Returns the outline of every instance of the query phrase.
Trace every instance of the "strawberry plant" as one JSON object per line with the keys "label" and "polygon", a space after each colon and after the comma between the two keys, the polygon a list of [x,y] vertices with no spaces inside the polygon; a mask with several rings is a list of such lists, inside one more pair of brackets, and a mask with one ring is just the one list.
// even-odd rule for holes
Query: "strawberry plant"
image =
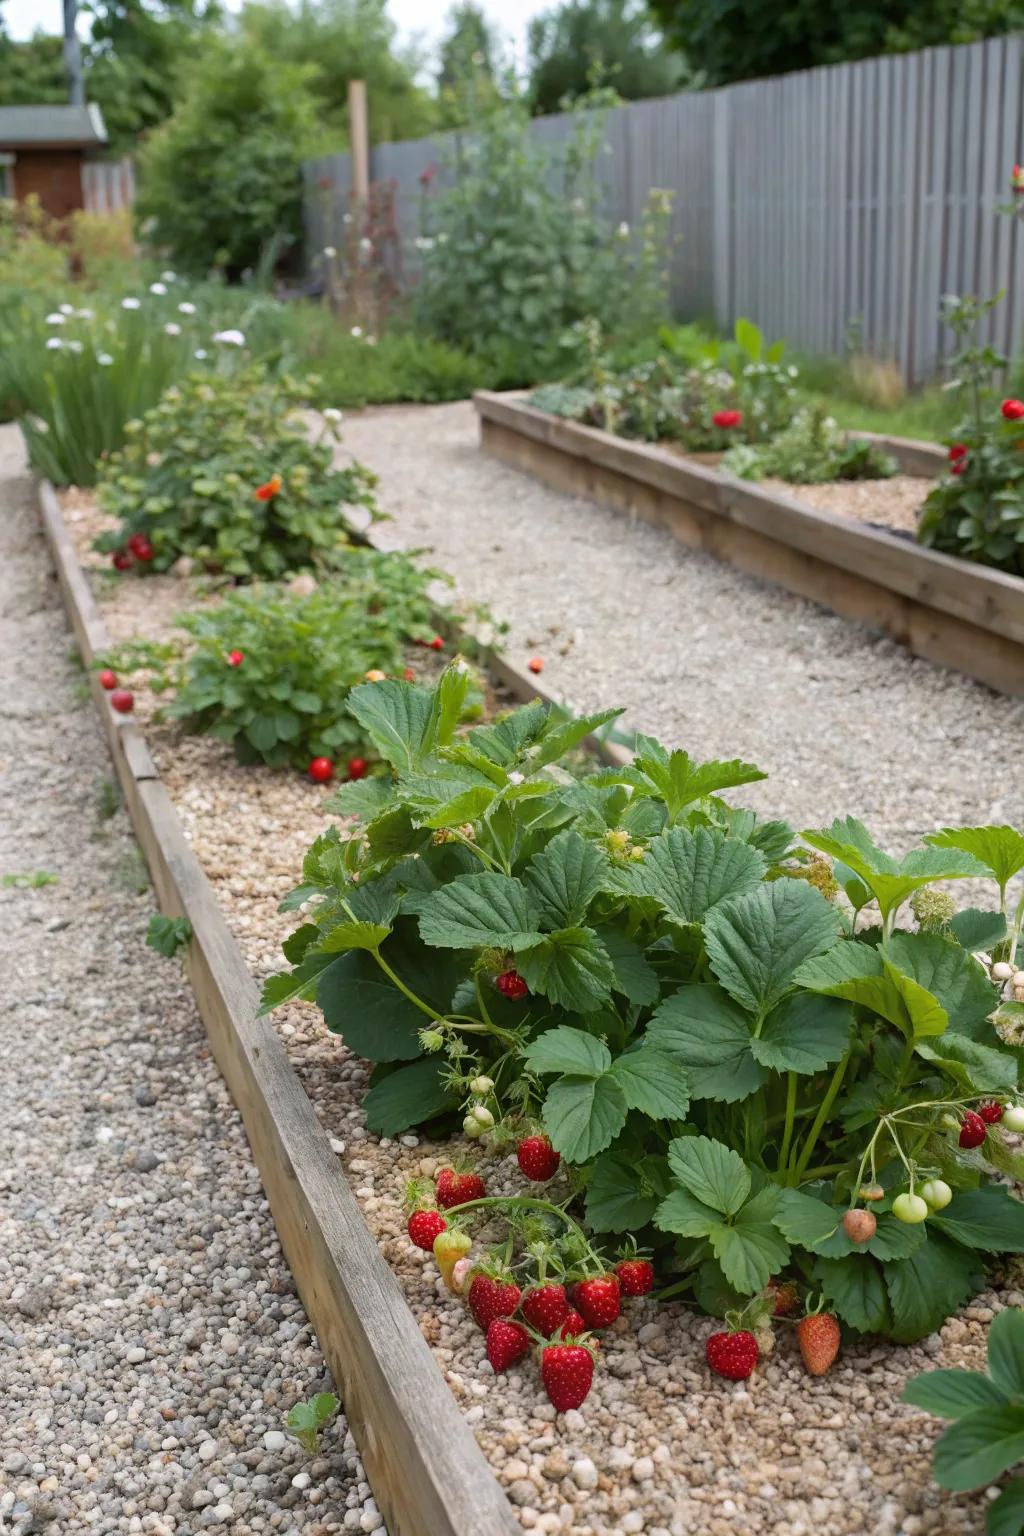
{"label": "strawberry plant", "polygon": [[189,728],[232,743],[240,760],[306,769],[314,759],[327,758],[330,770],[312,777],[363,777],[371,738],[345,708],[351,689],[371,672],[392,673],[403,669],[408,645],[433,636],[432,611],[426,589],[439,575],[403,554],[348,547],[342,572],[306,593],[257,586],[228,591],[217,605],[186,614],[178,621],[194,641],[170,712]]}
{"label": "strawberry plant", "polygon": [[887,478],[896,473],[898,467],[895,460],[875,445],[849,437],[827,413],[823,404],[803,408],[795,414],[788,426],[768,441],[758,445],[742,444],[728,450],[722,461],[722,468],[741,478],[756,480],[767,477],[775,477],[797,484],[815,484],[847,479],[852,480]]}
{"label": "strawberry plant", "polygon": [[999,300],[949,299],[945,307],[945,318],[958,338],[958,349],[952,361],[955,372],[952,384],[964,413],[950,446],[948,470],[924,501],[917,536],[925,546],[1024,576],[1024,431],[1021,426],[1024,404],[1013,398],[998,400],[993,381],[1008,361],[980,340],[977,334],[987,314]]}
{"label": "strawberry plant", "polygon": [[[421,1122],[463,1131],[471,1139],[547,1137],[591,1233],[639,1235],[669,1287],[717,1316],[790,1283],[852,1329],[910,1341],[930,1332],[980,1284],[987,1254],[1024,1251],[1024,1208],[991,1174],[1024,1174],[1009,1124],[1017,1125],[1024,970],[1017,969],[1024,909],[1009,893],[1024,867],[1024,834],[1004,826],[944,829],[901,858],[884,851],[854,817],[802,833],[729,803],[724,793],[765,776],[742,760],[702,762],[641,735],[626,766],[578,771],[572,755],[584,739],[609,725],[615,710],[575,719],[535,702],[468,731],[460,725],[469,679],[455,663],[433,690],[393,680],[353,689],[348,708],[391,773],[343,786],[329,805],[350,820],[318,837],[285,909],[309,908],[285,950],[293,969],[266,982],[264,1008],[306,997],[355,1052],[376,1063],[364,1107],[368,1127],[389,1137]],[[589,1266],[583,1299],[605,1316],[613,1303],[606,1267]],[[991,889],[992,901],[960,910],[945,886],[963,878]]]}
{"label": "strawberry plant", "polygon": [[[986,1371],[943,1369],[925,1372],[908,1382],[902,1399],[937,1416],[954,1421],[937,1442],[934,1453],[934,1474],[940,1486],[955,1491],[967,1491],[996,1483],[1008,1469],[1024,1459],[1024,1311],[1008,1307],[993,1320],[988,1335]],[[987,1507],[986,1536],[1020,1536],[1024,1529],[1024,1478],[1014,1478],[1004,1485],[995,1501]]]}
{"label": "strawberry plant", "polygon": [[115,569],[143,574],[165,571],[184,555],[204,569],[238,580],[274,578],[303,569],[333,569],[345,562],[350,528],[346,507],[376,518],[372,475],[360,466],[332,468],[332,444],[337,427],[325,418],[319,438],[311,440],[301,412],[316,388],[316,380],[272,379],[256,366],[217,374],[192,374],[167,390],[153,409],[125,427],[126,445],[103,463],[98,483],[101,508],[121,521],[118,529],[98,537],[95,548],[112,554]]}

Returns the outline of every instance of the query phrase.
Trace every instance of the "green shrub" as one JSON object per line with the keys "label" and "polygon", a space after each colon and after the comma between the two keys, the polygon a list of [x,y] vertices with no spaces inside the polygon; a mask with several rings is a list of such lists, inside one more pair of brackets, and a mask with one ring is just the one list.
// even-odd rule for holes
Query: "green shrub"
{"label": "green shrub", "polygon": [[[369,1128],[386,1135],[467,1110],[478,1073],[494,1082],[489,1098],[504,1134],[537,1120],[585,1187],[585,1217],[593,1232],[634,1232],[658,1247],[661,1269],[710,1313],[740,1306],[784,1273],[823,1295],[849,1328],[909,1342],[933,1332],[979,1286],[986,1254],[1024,1251],[1024,1207],[991,1176],[1024,1174],[1024,1159],[996,1121],[1019,1087],[1019,1052],[1005,1043],[1018,1002],[997,1007],[1024,920],[1024,900],[1007,924],[1007,884],[1024,869],[1024,836],[1005,826],[946,830],[900,859],[881,850],[853,817],[803,834],[730,805],[722,793],[764,776],[740,760],[701,763],[641,736],[630,764],[577,775],[565,772],[568,754],[589,734],[607,728],[616,710],[575,720],[535,703],[464,734],[457,729],[466,680],[451,667],[434,692],[395,681],[354,689],[348,706],[395,775],[341,788],[333,808],[356,821],[330,830],[310,850],[293,907],[317,899],[286,951],[293,970],[266,983],[265,1008],[298,996],[317,1000],[328,1027],[377,1064],[364,1108]],[[964,878],[988,884],[993,901],[964,910],[934,884]],[[869,1204],[875,1233],[859,1243],[846,1234],[844,1216]],[[1001,962],[994,972],[974,956],[983,949]]]}
{"label": "green shrub", "polygon": [[895,460],[875,445],[849,438],[828,414],[825,406],[821,404],[800,409],[785,430],[764,443],[735,446],[724,455],[721,468],[739,477],[752,480],[772,477],[798,484],[815,484],[835,481],[886,478],[896,473],[898,467]]}
{"label": "green shrub", "polygon": [[370,671],[401,672],[407,646],[434,638],[427,587],[439,575],[403,555],[353,547],[346,551],[340,573],[305,594],[256,586],[227,593],[216,606],[185,615],[178,621],[194,641],[171,712],[189,728],[232,743],[240,761],[305,768],[313,757],[372,757],[366,732],[346,710],[348,691]]}
{"label": "green shrub", "polygon": [[126,429],[127,445],[103,464],[98,496],[103,510],[120,520],[120,528],[97,539],[96,548],[131,562],[132,542],[149,548],[134,561],[140,573],[164,571],[185,555],[205,569],[238,579],[275,578],[290,572],[336,566],[345,559],[350,529],[343,508],[361,507],[375,518],[374,477],[358,464],[342,470],[332,468],[331,439],[338,437],[335,423],[326,421],[317,442],[311,440],[300,411],[317,389],[317,380],[272,379],[252,365],[217,374],[192,374],[165,392],[159,404]]}
{"label": "green shrub", "polygon": [[950,448],[950,469],[924,500],[917,536],[925,546],[1024,576],[1024,403],[1015,399],[1004,400],[998,409],[994,378],[1007,361],[977,339],[980,322],[998,300],[982,302],[970,298],[947,300],[944,316],[957,335],[959,346],[952,362],[955,372],[953,386],[963,413]]}
{"label": "green shrub", "polygon": [[419,251],[423,271],[417,294],[417,312],[425,328],[451,343],[472,351],[504,348],[515,354],[525,377],[548,369],[560,335],[576,321],[591,315],[616,336],[652,330],[665,315],[666,232],[670,205],[668,193],[653,193],[638,233],[623,227],[617,233],[606,212],[606,195],[596,167],[603,140],[603,114],[584,109],[572,136],[561,145],[535,137],[525,105],[509,99],[499,104],[461,144],[457,178],[451,190],[426,189]]}

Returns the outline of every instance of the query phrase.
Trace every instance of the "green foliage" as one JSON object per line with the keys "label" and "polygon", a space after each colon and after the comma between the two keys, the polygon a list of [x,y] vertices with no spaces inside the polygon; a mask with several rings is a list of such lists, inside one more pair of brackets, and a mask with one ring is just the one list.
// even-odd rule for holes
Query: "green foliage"
{"label": "green foliage", "polygon": [[[266,983],[266,1009],[297,995],[317,1000],[328,1026],[378,1065],[365,1107],[371,1128],[389,1136],[472,1103],[468,1084],[482,1071],[496,1084],[489,1101],[509,1132],[539,1119],[566,1162],[581,1167],[589,1222],[607,1232],[647,1224],[682,1289],[702,1298],[755,1295],[786,1270],[821,1291],[849,1327],[909,1341],[929,1333],[978,1286],[987,1253],[1024,1252],[1024,1206],[990,1178],[1016,1155],[997,1124],[977,1152],[959,1147],[960,1116],[983,1097],[1015,1095],[1020,1061],[991,1023],[998,990],[965,944],[1006,917],[972,910],[937,933],[915,922],[909,902],[937,882],[993,879],[1001,905],[1017,845],[995,828],[951,829],[900,858],[885,852],[853,817],[802,835],[728,804],[724,792],[764,776],[742,760],[701,763],[641,736],[626,766],[569,773],[570,754],[617,712],[578,719],[535,703],[467,731],[459,727],[467,678],[452,666],[433,691],[393,681],[354,689],[348,705],[393,775],[342,787],[332,807],[348,820],[316,840],[286,910],[311,905],[285,952],[294,969]],[[952,1185],[952,1201],[912,1227],[892,1214],[897,1195],[937,1177]],[[868,1180],[882,1184],[876,1235],[859,1246],[846,1235],[842,1218]],[[512,1002],[495,979],[514,968],[527,992]],[[1007,952],[1016,952],[1022,905]]]}
{"label": "green foliage", "polygon": [[153,244],[166,250],[183,270],[200,276],[215,268],[232,278],[258,268],[267,251],[297,240],[301,227],[300,163],[312,145],[317,121],[309,67],[283,61],[241,39],[209,41],[189,78],[188,91],[172,116],[147,138],[140,159],[140,191],[135,210]]}
{"label": "green foliage", "polygon": [[1019,29],[1024,23],[1024,13],[1019,0],[936,0],[924,7],[911,0],[861,0],[840,9],[823,7],[814,0],[782,0],[767,8],[757,0],[650,0],[651,9],[671,42],[709,86],[938,45],[969,42]]}
{"label": "green foliage", "polygon": [[35,194],[21,202],[0,198],[0,288],[7,291],[34,291],[46,294],[61,285],[66,276],[66,256],[56,241],[57,231],[53,222],[42,210]]}
{"label": "green foliage", "polygon": [[737,446],[724,455],[722,468],[739,477],[754,480],[773,476],[799,485],[845,480],[886,478],[896,473],[897,465],[894,459],[874,445],[849,438],[822,404],[798,411],[785,429],[763,444]]}
{"label": "green foliage", "polygon": [[186,917],[170,917],[157,913],[150,918],[146,940],[147,946],[167,958],[173,958],[179,949],[186,946],[191,941],[193,934],[192,925]]}
{"label": "green foliage", "polygon": [[[346,551],[340,573],[306,594],[256,587],[227,593],[217,605],[184,616],[179,622],[194,641],[171,713],[186,722],[188,728],[232,742],[240,761],[305,768],[314,756],[334,758],[367,754],[366,732],[345,711],[349,692],[371,670],[401,672],[407,645],[433,637],[427,586],[438,575],[403,555],[353,547]],[[242,662],[232,666],[228,655],[241,651]]]}
{"label": "green foliage", "polygon": [[598,174],[597,159],[603,139],[603,114],[582,110],[571,138],[557,144],[533,136],[524,103],[506,98],[459,145],[459,174],[452,188],[438,191],[432,182],[424,193],[421,281],[417,293],[417,312],[425,329],[472,352],[506,348],[516,355],[523,379],[545,372],[560,336],[571,324],[591,314],[615,334],[639,333],[657,324],[665,309],[664,273],[669,194],[654,193],[635,239],[626,227],[617,234],[606,213],[606,194]]}
{"label": "green foliage", "polygon": [[24,873],[6,873],[0,877],[0,886],[6,889],[40,889],[59,882],[59,876],[51,872],[40,870]]}
{"label": "green foliage", "polygon": [[97,549],[121,551],[132,536],[142,534],[152,543],[153,559],[135,566],[141,573],[165,571],[181,556],[189,556],[204,569],[239,579],[272,578],[311,568],[328,569],[344,561],[350,528],[342,509],[358,507],[375,516],[371,474],[357,465],[341,470],[332,468],[332,445],[337,430],[326,419],[319,439],[312,441],[300,412],[317,385],[285,376],[272,381],[259,367],[247,366],[214,374],[191,374],[165,392],[158,405],[126,428],[127,445],[102,465],[98,495],[104,511],[120,520],[120,528],[96,540]]}
{"label": "green foliage", "polygon": [[1002,418],[993,381],[1007,360],[979,340],[979,326],[999,298],[982,302],[969,298],[947,300],[944,317],[958,337],[952,388],[965,415],[954,431],[955,447],[951,450],[949,470],[926,497],[918,528],[918,538],[925,546],[1024,576],[1024,433],[1021,422]]}
{"label": "green foliage", "polygon": [[140,136],[168,118],[181,94],[185,78],[201,56],[202,49],[211,39],[221,11],[215,0],[156,0],[93,0],[89,7],[91,23],[89,38],[83,49],[87,97],[101,108],[112,149],[130,153]]}
{"label": "green foliage", "polygon": [[596,84],[610,87],[626,101],[668,95],[681,88],[686,74],[685,64],[664,47],[645,6],[633,0],[567,0],[531,21],[528,34],[530,103],[534,113],[554,113],[589,93]]}
{"label": "green foliage", "polygon": [[[939,1439],[934,1450],[934,1474],[941,1487],[961,1492],[993,1484],[1024,1457],[1024,1311],[1008,1307],[995,1318],[989,1329],[986,1371],[943,1369],[925,1372],[911,1380],[904,1391],[903,1400],[953,1422]],[[1024,1478],[1016,1478],[1004,1485],[997,1499],[987,1507],[986,1536],[1020,1536],[1024,1529]]]}
{"label": "green foliage", "polygon": [[19,417],[33,469],[59,484],[95,484],[98,460],[123,446],[127,422],[155,406],[167,386],[191,365],[196,342],[209,336],[197,317],[179,313],[173,293],[164,296],[128,297],[129,307],[90,295],[86,307],[65,303],[49,312],[37,299],[24,298],[0,312],[0,395],[8,413]]}
{"label": "green foliage", "polygon": [[309,1400],[295,1404],[288,1414],[285,1421],[287,1429],[309,1454],[315,1455],[319,1447],[320,1433],[338,1412],[340,1405],[339,1400],[335,1394],[327,1392],[317,1394]]}

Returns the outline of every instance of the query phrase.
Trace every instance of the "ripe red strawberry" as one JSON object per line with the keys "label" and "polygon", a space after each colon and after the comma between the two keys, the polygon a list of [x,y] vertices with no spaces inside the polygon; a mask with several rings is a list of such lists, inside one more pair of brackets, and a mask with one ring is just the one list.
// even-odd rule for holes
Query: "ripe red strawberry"
{"label": "ripe red strawberry", "polygon": [[241,666],[244,660],[244,653],[236,648],[228,652],[227,659],[228,665],[234,668]]}
{"label": "ripe red strawberry", "polygon": [[781,1282],[771,1281],[765,1289],[774,1299],[773,1316],[778,1317],[787,1317],[793,1313],[798,1303],[798,1291],[795,1283],[789,1280]]}
{"label": "ripe red strawberry", "polygon": [[105,669],[99,673],[99,682],[104,689],[109,691],[118,687],[118,679],[116,673],[109,669]]}
{"label": "ripe red strawberry", "polygon": [[489,1323],[486,1333],[486,1351],[488,1359],[496,1373],[505,1370],[529,1351],[531,1343],[530,1335],[522,1325],[508,1321],[502,1317],[497,1317]]}
{"label": "ripe red strawberry", "polygon": [[148,537],[142,533],[135,533],[127,541],[128,550],[139,562],[147,562],[152,560],[154,554],[153,547]]}
{"label": "ripe red strawberry", "polygon": [[539,674],[544,669],[544,659],[538,656],[529,659],[527,664],[530,671],[535,674]]}
{"label": "ripe red strawberry", "polygon": [[457,1172],[452,1167],[442,1167],[436,1175],[436,1195],[439,1205],[446,1209],[450,1209],[458,1205],[485,1197],[486,1190],[482,1178],[475,1173]]}
{"label": "ripe red strawberry", "polygon": [[959,1144],[961,1148],[972,1149],[981,1145],[985,1140],[987,1133],[987,1126],[985,1120],[980,1114],[968,1110],[963,1114],[959,1135]]}
{"label": "ripe red strawberry", "polygon": [[526,982],[513,968],[498,975],[495,980],[495,985],[498,991],[506,998],[513,1001],[519,1000],[528,995],[528,988]]}
{"label": "ripe red strawberry", "polygon": [[564,1319],[552,1336],[561,1340],[578,1337],[586,1331],[585,1321],[578,1311],[570,1307]]}
{"label": "ripe red strawberry", "polygon": [[[549,1283],[530,1288],[521,1299],[521,1311],[533,1328],[546,1337],[551,1337],[566,1321],[572,1315],[563,1284]],[[584,1325],[580,1317],[580,1332]]]}
{"label": "ripe red strawberry", "polygon": [[517,1159],[520,1170],[528,1180],[535,1182],[544,1182],[552,1178],[557,1171],[560,1163],[560,1155],[552,1146],[547,1136],[538,1134],[525,1138],[517,1144]]}
{"label": "ripe red strawberry", "polygon": [[753,1334],[749,1330],[717,1331],[709,1336],[705,1346],[706,1360],[713,1372],[729,1380],[738,1381],[749,1379],[760,1358],[759,1346]]}
{"label": "ripe red strawberry", "polygon": [[429,648],[438,651],[442,650],[444,642],[441,636],[435,635],[429,643]]}
{"label": "ripe red strawberry", "polygon": [[409,1218],[407,1226],[408,1235],[413,1243],[425,1251],[432,1252],[435,1240],[440,1233],[447,1229],[447,1221],[437,1210],[416,1210]]}
{"label": "ripe red strawberry", "polygon": [[110,694],[111,707],[117,712],[125,714],[132,712],[134,708],[134,697],[131,691],[123,689],[115,689]]}
{"label": "ripe red strawberry", "polygon": [[541,1371],[543,1383],[549,1399],[559,1413],[580,1407],[590,1391],[594,1372],[594,1359],[590,1350],[582,1344],[549,1344],[542,1351]]}
{"label": "ripe red strawberry", "polygon": [[354,757],[348,760],[348,776],[349,780],[358,780],[363,778],[366,774],[369,766],[367,760],[358,757]]}
{"label": "ripe red strawberry", "polygon": [[333,761],[326,757],[317,757],[311,760],[308,770],[309,776],[315,783],[327,783],[333,775],[334,769]]}
{"label": "ripe red strawberry", "polygon": [[714,425],[723,429],[732,429],[742,425],[743,416],[741,411],[733,409],[723,409],[713,413],[712,420]]}
{"label": "ripe red strawberry", "polygon": [[1024,402],[1018,399],[1011,398],[1003,401],[1001,407],[1001,413],[1006,420],[1016,421],[1024,418]]}
{"label": "ripe red strawberry", "polygon": [[803,1318],[796,1326],[796,1334],[802,1358],[809,1373],[816,1376],[824,1375],[834,1362],[839,1352],[841,1337],[839,1324],[835,1317],[826,1313],[816,1313]]}
{"label": "ripe red strawberry", "polygon": [[115,569],[119,571],[125,571],[131,568],[134,564],[134,558],[126,549],[115,551],[112,557],[112,564]]}
{"label": "ripe red strawberry", "polygon": [[615,1274],[606,1274],[600,1277],[583,1280],[575,1286],[572,1296],[573,1303],[582,1316],[588,1328],[597,1329],[609,1327],[621,1314],[621,1297],[619,1281]]}
{"label": "ripe red strawberry", "polygon": [[996,1124],[1001,1120],[1004,1112],[1004,1106],[995,1101],[988,1101],[978,1105],[977,1114],[987,1124]]}
{"label": "ripe red strawberry", "polygon": [[654,1265],[647,1259],[638,1256],[624,1259],[617,1264],[615,1272],[619,1282],[621,1293],[626,1296],[639,1297],[647,1294],[652,1290],[654,1279]]}
{"label": "ripe red strawberry", "polygon": [[510,1317],[518,1307],[521,1293],[519,1287],[509,1279],[478,1272],[471,1283],[468,1293],[468,1305],[479,1326],[486,1331],[494,1319]]}

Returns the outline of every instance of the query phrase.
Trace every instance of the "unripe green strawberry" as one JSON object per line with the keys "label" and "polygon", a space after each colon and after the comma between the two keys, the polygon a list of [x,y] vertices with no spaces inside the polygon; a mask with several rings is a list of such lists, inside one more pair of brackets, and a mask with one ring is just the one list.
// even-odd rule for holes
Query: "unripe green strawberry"
{"label": "unripe green strawberry", "polygon": [[472,1245],[472,1241],[467,1233],[457,1230],[447,1230],[438,1234],[433,1245],[433,1252],[446,1286],[452,1290],[452,1272],[457,1261],[466,1256]]}
{"label": "unripe green strawberry", "polygon": [[1008,1130],[1018,1133],[1024,1131],[1024,1105],[1013,1104],[1006,1107],[1002,1119],[1002,1123]]}
{"label": "unripe green strawberry", "polygon": [[900,1221],[907,1224],[918,1224],[926,1220],[929,1210],[927,1203],[917,1193],[903,1192],[893,1200],[892,1213]]}
{"label": "unripe green strawberry", "polygon": [[932,1179],[924,1183],[920,1188],[919,1193],[931,1210],[936,1211],[941,1210],[950,1204],[954,1194],[949,1184],[940,1179]]}

